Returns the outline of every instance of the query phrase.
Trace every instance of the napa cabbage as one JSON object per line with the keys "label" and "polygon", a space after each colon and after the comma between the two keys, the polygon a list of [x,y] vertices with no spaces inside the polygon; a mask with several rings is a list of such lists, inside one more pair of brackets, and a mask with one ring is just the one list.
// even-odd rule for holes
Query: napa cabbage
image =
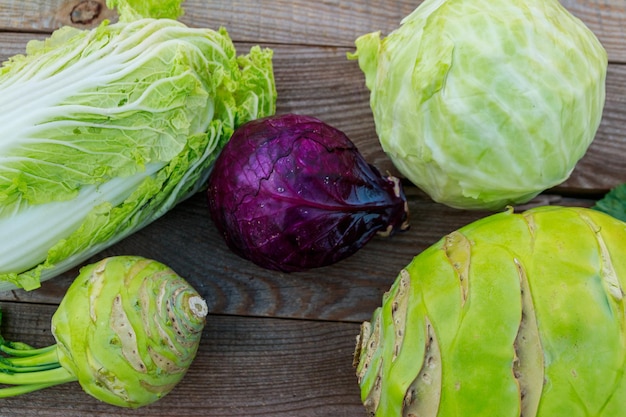
{"label": "napa cabbage", "polygon": [[226,30],[190,27],[174,19],[182,14],[179,0],[138,2],[120,0],[108,2],[119,9],[119,21],[113,23],[106,21],[91,31],[63,26],[44,41],[32,40],[27,44],[25,54],[10,57],[0,69],[0,182],[0,290],[17,287],[35,289],[41,282],[77,265],[93,255],[142,228],[203,187],[214,160],[235,129],[244,122],[274,113],[276,95],[272,65],[272,51],[254,45],[246,55],[239,55]]}

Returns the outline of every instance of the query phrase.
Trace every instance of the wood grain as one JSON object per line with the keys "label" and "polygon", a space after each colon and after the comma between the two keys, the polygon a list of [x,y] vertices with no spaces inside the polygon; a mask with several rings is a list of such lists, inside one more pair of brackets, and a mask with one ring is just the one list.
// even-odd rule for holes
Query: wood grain
{"label": "wood grain", "polygon": [[[67,25],[88,29],[96,26],[106,19],[117,20],[117,13],[107,8],[104,0],[40,0],[34,1],[12,0],[0,0],[0,31],[29,32],[39,32],[48,33],[62,26]],[[86,20],[85,8],[94,10],[94,4],[98,11],[93,19]]]}
{"label": "wood grain", "polygon": [[[189,25],[216,28],[224,25],[235,40],[250,42],[353,47],[355,39],[362,34],[380,30],[384,35],[395,29],[403,18],[422,3],[418,0],[389,0],[384,2],[327,0],[315,2],[304,0],[286,1],[278,0],[215,2],[207,0],[185,0],[185,15],[180,19]],[[49,32],[65,24],[90,27],[106,18],[115,20],[115,13],[106,9],[104,0],[96,0],[103,5],[101,16],[89,25],[77,25],[71,21],[71,11],[84,0],[0,0],[0,31],[32,31]],[[561,4],[586,23],[597,35],[609,52],[610,59],[615,62],[626,63],[626,45],[623,41],[626,35],[626,3],[621,0],[562,0]]]}

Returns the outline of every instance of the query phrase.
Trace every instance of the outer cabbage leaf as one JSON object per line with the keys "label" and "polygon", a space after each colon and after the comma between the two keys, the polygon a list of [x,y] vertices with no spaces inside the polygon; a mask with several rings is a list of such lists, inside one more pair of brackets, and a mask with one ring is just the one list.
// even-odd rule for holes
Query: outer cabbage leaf
{"label": "outer cabbage leaf", "polygon": [[238,56],[226,31],[191,28],[171,19],[142,19],[126,23],[104,24],[89,32],[67,27],[61,28],[45,41],[30,41],[25,55],[12,56],[0,70],[0,150],[0,272],[0,289],[16,287],[36,288],[40,282],[76,265],[156,219],[182,200],[203,187],[213,161],[236,127],[249,120],[274,114],[276,96],[270,50],[253,47],[249,54]]}
{"label": "outer cabbage leaf", "polygon": [[401,173],[437,201],[458,208],[498,209],[506,205],[525,202],[544,190],[563,182],[592,142],[601,119],[605,98],[606,52],[592,32],[555,0],[427,0],[402,21],[401,26],[384,38],[377,32],[364,35],[356,40],[357,51],[349,57],[357,60],[365,75],[377,132],[382,146]]}

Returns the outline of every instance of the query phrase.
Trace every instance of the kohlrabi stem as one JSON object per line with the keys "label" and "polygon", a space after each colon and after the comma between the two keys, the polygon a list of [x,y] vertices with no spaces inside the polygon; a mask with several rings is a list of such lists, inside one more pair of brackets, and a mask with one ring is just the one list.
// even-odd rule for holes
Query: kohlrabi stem
{"label": "kohlrabi stem", "polygon": [[19,342],[9,342],[3,340],[0,344],[0,351],[8,355],[15,357],[27,357],[41,354],[42,353],[52,351],[56,351],[56,345],[51,345],[46,347],[40,348],[33,348],[26,344]]}
{"label": "kohlrabi stem", "polygon": [[64,368],[59,366],[59,367],[52,369],[30,372],[22,372],[8,373],[0,372],[0,384],[11,385],[49,384],[53,385],[78,380],[75,376],[70,373]]}
{"label": "kohlrabi stem", "polygon": [[35,384],[21,385],[11,386],[0,388],[0,398],[6,398],[20,395],[50,387],[59,384],[57,383],[50,383],[48,384]]}
{"label": "kohlrabi stem", "polygon": [[32,349],[39,352],[30,356],[6,357],[0,357],[0,372],[30,372],[36,370],[44,370],[59,367],[58,358],[56,350],[56,345],[51,345],[50,347],[42,349]]}
{"label": "kohlrabi stem", "polygon": [[57,352],[57,344],[41,348],[33,348],[26,344],[9,342],[0,340],[0,352],[4,353],[0,358],[0,385],[6,385],[0,388],[0,399],[19,395],[68,382],[77,380],[76,376],[60,365]]}

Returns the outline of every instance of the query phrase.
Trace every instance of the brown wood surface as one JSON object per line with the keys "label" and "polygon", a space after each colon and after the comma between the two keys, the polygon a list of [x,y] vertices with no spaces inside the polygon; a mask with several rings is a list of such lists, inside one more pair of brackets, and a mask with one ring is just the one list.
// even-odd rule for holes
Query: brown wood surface
{"label": "brown wood surface", "polygon": [[[0,400],[0,416],[209,416],[299,416],[366,417],[359,398],[351,357],[360,322],[368,319],[397,274],[415,255],[451,231],[489,213],[457,210],[434,203],[420,191],[407,184],[411,215],[411,230],[387,239],[377,237],[351,258],[332,266],[293,275],[264,270],[237,257],[227,249],[209,218],[204,195],[199,194],[187,200],[159,220],[90,260],[118,254],[135,254],[157,259],[167,264],[189,280],[207,300],[211,313],[194,366],[176,390],[151,407],[128,411],[103,404],[83,393],[76,382],[20,397]],[[389,33],[420,1],[253,1],[223,1],[187,0],[182,20],[191,26],[226,27],[241,52],[256,44],[273,48],[279,113],[293,112],[317,116],[349,134],[368,161],[385,170],[395,171],[377,141],[363,77],[356,63],[345,58],[359,35],[376,30]],[[607,79],[607,99],[603,119],[594,143],[566,182],[516,210],[536,205],[555,204],[590,206],[610,188],[626,181],[626,1],[622,0],[565,0],[561,2],[595,32],[608,51],[610,63]],[[103,8],[98,18],[82,24],[71,17],[80,0],[0,0],[0,61],[23,51],[28,40],[45,38],[52,30],[66,24],[90,29],[104,18],[115,20],[116,14]],[[0,293],[3,321],[0,330],[6,338],[42,345],[53,343],[49,320],[77,271],[77,267],[29,292],[19,290]]]}

